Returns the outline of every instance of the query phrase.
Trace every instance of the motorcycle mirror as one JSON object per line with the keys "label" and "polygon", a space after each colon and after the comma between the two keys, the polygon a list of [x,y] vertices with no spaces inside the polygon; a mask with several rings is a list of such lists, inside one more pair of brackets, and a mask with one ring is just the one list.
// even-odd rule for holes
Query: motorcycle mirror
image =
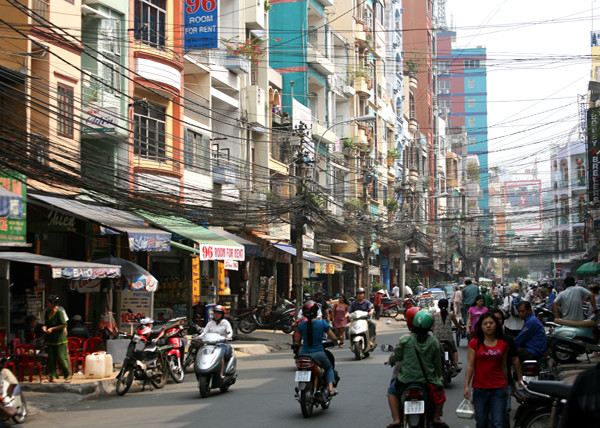
{"label": "motorcycle mirror", "polygon": [[381,350],[384,352],[392,352],[394,349],[392,345],[388,344],[382,344],[381,346]]}

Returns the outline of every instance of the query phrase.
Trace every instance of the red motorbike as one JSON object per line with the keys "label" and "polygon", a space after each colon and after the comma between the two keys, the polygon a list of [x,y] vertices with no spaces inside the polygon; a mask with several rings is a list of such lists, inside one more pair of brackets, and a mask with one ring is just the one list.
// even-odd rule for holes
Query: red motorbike
{"label": "red motorbike", "polygon": [[180,383],[184,381],[185,373],[184,359],[185,353],[185,346],[183,338],[186,329],[185,325],[186,317],[179,317],[167,321],[165,325],[165,337],[168,343],[173,346],[167,353],[168,370],[171,377],[176,383]]}
{"label": "red motorbike", "polygon": [[396,318],[395,317],[399,316],[402,303],[399,299],[393,299],[383,298],[382,301],[381,315],[384,316]]}

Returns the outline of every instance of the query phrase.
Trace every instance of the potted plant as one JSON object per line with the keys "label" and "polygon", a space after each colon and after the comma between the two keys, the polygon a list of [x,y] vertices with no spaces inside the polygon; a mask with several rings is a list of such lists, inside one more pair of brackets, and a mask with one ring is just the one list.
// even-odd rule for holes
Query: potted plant
{"label": "potted plant", "polygon": [[344,201],[343,208],[348,211],[362,211],[363,209],[363,203],[359,199],[353,198],[349,198]]}
{"label": "potted plant", "polygon": [[393,199],[386,199],[384,203],[388,211],[392,212],[396,211],[399,207],[399,203],[397,200]]}

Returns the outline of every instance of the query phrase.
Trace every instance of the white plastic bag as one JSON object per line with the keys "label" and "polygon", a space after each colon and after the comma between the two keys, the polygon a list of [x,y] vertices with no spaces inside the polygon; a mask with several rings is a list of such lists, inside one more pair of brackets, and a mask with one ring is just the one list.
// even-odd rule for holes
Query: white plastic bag
{"label": "white plastic bag", "polygon": [[475,411],[473,406],[470,400],[464,399],[463,400],[460,404],[456,410],[456,413],[457,417],[467,419],[473,419],[475,416]]}

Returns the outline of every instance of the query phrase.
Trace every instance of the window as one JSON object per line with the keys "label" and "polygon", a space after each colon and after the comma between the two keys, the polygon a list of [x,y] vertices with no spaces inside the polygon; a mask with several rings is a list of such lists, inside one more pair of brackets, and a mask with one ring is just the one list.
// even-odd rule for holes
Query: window
{"label": "window", "polygon": [[186,169],[194,172],[208,174],[210,169],[210,138],[194,131],[193,130],[187,129],[185,133],[184,144],[184,164]]}
{"label": "window", "polygon": [[148,103],[140,100],[136,100],[134,110],[134,154],[147,159],[162,160],[166,159],[166,136],[165,132],[166,126],[166,108],[161,106]]}
{"label": "window", "polygon": [[137,39],[154,46],[165,46],[166,36],[166,0],[135,0],[134,21],[134,33],[136,41]]}
{"label": "window", "polygon": [[465,60],[464,63],[464,67],[465,69],[469,69],[480,68],[480,61],[478,60]]}
{"label": "window", "polygon": [[449,74],[450,72],[450,62],[448,61],[440,61],[438,64],[438,74]]}
{"label": "window", "polygon": [[450,92],[450,80],[438,80],[438,93],[441,94],[449,94]]}
{"label": "window", "polygon": [[468,79],[468,88],[472,88],[471,89],[475,87],[475,80],[473,79]]}
{"label": "window", "polygon": [[475,106],[475,100],[473,98],[469,98],[468,100],[468,104],[469,108],[474,108]]}
{"label": "window", "polygon": [[66,137],[73,138],[74,122],[74,95],[73,88],[67,86],[59,83],[57,90],[57,131],[59,135]]}
{"label": "window", "polygon": [[451,112],[451,100],[449,99],[440,99],[439,102],[439,111],[440,116],[449,116]]}
{"label": "window", "polygon": [[476,138],[472,136],[471,136],[469,137],[468,138],[468,145],[475,145],[476,143]]}
{"label": "window", "polygon": [[121,56],[120,37],[120,20],[116,19],[101,19],[100,31],[99,50],[100,52],[99,59],[101,66],[102,79],[104,84],[104,92],[114,94],[116,97],[120,95],[121,87],[120,60]]}
{"label": "window", "polygon": [[476,123],[476,121],[474,117],[470,117],[469,116],[468,121],[470,127],[475,127]]}

